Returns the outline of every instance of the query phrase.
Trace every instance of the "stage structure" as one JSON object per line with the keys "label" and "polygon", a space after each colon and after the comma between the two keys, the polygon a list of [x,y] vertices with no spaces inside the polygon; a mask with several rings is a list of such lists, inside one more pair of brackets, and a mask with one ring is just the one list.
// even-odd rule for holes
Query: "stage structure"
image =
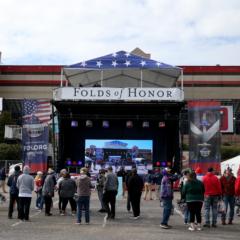
{"label": "stage structure", "polygon": [[87,163],[91,165],[94,170],[111,165],[117,167],[122,165],[129,166],[135,165],[149,169],[153,167],[171,167],[179,171],[181,155],[179,131],[179,113],[184,105],[183,78],[183,72],[181,68],[131,54],[124,51],[120,51],[115,53],[87,61],[63,67],[60,87],[53,91],[53,105],[56,106],[59,125],[59,146],[57,164],[57,170],[67,167],[74,171]]}

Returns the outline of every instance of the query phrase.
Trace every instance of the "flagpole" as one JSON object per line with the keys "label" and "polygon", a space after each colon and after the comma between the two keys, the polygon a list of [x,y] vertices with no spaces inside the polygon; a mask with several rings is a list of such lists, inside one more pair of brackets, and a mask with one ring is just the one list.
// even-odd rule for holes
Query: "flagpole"
{"label": "flagpole", "polygon": [[101,70],[101,88],[103,85],[103,70]]}
{"label": "flagpole", "polygon": [[52,103],[52,133],[53,149],[53,166],[55,171],[57,170],[56,167],[56,158],[55,149],[56,145],[55,140],[55,124],[54,117],[55,119],[54,107]]}
{"label": "flagpole", "polygon": [[183,81],[184,81],[183,78],[183,69],[181,69],[181,99],[182,101],[184,97],[183,95],[184,91],[183,93],[183,86],[184,88]]}
{"label": "flagpole", "polygon": [[141,84],[141,89],[142,87],[142,83],[143,77],[143,73],[142,68],[140,72]]}
{"label": "flagpole", "polygon": [[60,86],[63,87],[63,68],[61,68],[61,77],[60,80],[61,78]]}

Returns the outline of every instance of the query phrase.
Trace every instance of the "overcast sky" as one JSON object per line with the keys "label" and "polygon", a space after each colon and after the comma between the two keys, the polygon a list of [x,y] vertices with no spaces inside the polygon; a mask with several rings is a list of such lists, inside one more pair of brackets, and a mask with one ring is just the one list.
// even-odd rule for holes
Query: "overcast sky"
{"label": "overcast sky", "polygon": [[7,0],[0,0],[0,50],[2,54],[2,64],[39,64],[43,65],[54,64],[68,65],[115,52],[121,50],[130,51],[137,47],[150,54],[152,59],[175,65],[240,65],[240,0],[117,0]]}

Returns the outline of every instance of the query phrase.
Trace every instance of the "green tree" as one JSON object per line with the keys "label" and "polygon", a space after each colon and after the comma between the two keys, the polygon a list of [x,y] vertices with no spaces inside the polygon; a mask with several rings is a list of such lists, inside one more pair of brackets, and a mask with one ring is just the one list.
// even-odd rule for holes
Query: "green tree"
{"label": "green tree", "polygon": [[221,158],[222,160],[226,160],[237,156],[240,155],[240,147],[234,146],[221,146]]}
{"label": "green tree", "polygon": [[22,151],[21,148],[21,144],[14,144],[0,143],[0,160],[21,160]]}

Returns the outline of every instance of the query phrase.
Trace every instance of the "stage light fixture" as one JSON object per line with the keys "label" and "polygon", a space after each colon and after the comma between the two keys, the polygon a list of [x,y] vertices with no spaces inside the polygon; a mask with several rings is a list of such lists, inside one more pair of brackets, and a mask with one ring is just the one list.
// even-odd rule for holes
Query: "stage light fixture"
{"label": "stage light fixture", "polygon": [[167,165],[166,162],[161,162],[161,166],[165,167]]}
{"label": "stage light fixture", "polygon": [[93,126],[93,122],[91,120],[87,120],[86,123],[86,127],[90,127],[89,128]]}
{"label": "stage light fixture", "polygon": [[102,127],[105,128],[109,128],[109,121],[106,121],[106,120],[102,122]]}
{"label": "stage light fixture", "polygon": [[82,165],[82,161],[79,160],[77,163],[80,167]]}
{"label": "stage light fixture", "polygon": [[166,122],[159,122],[159,128],[164,128],[166,126],[165,123]]}
{"label": "stage light fixture", "polygon": [[149,122],[148,121],[144,121],[142,125],[143,128],[149,128]]}
{"label": "stage light fixture", "polygon": [[67,165],[71,165],[72,161],[71,163],[71,160],[67,160]]}
{"label": "stage light fixture", "polygon": [[133,122],[131,121],[127,121],[126,124],[127,129],[128,128],[132,128],[133,126]]}
{"label": "stage light fixture", "polygon": [[72,120],[71,123],[71,127],[78,127],[78,121]]}

